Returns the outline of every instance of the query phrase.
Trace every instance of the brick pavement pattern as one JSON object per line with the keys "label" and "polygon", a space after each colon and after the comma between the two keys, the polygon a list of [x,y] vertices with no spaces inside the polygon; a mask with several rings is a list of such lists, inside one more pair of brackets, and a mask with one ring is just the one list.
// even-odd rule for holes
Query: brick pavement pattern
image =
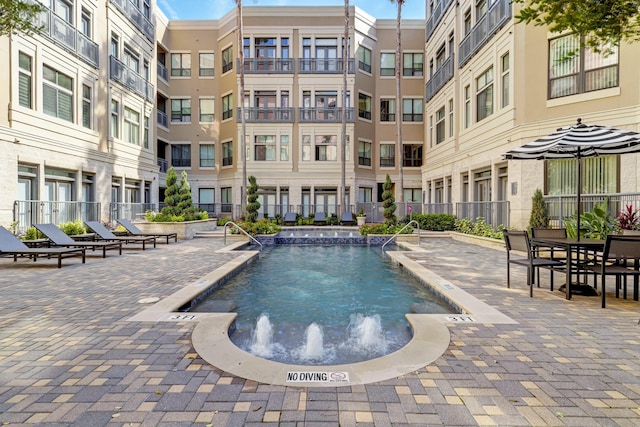
{"label": "brick pavement pattern", "polygon": [[57,270],[54,260],[27,261],[0,257],[0,425],[92,426],[115,425],[138,426],[248,426],[252,425],[311,426],[495,425],[506,426],[635,426],[640,425],[640,302],[607,297],[607,309],[600,309],[600,298],[577,296],[567,302],[562,294],[539,287],[529,299],[524,268],[513,268],[512,289],[506,289],[506,252],[442,238],[421,239],[422,252],[409,255],[454,284],[495,307],[519,323],[510,325],[468,323],[448,324],[452,336],[448,350],[434,363],[403,377],[369,385],[329,388],[308,388],[265,385],[232,376],[202,361],[191,346],[192,323],[145,323],[126,320],[147,306],[140,300],[165,297],[230,260],[235,255],[214,252],[224,246],[221,238],[186,240],[149,250],[124,250],[123,255],[104,258],[90,251],[86,265],[71,257]]}

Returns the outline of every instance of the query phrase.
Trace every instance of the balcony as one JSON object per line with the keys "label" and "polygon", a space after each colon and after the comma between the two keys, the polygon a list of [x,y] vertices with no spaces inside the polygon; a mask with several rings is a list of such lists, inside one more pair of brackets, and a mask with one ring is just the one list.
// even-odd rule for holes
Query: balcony
{"label": "balcony", "polygon": [[[255,123],[274,123],[272,122],[291,123],[294,121],[294,108],[260,108],[252,107],[244,109],[246,122]],[[238,117],[241,117],[241,111],[238,107]]]}
{"label": "balcony", "polygon": [[425,102],[430,101],[445,85],[449,81],[453,78],[455,69],[454,55],[452,54],[444,61],[441,67],[437,69],[437,70],[429,80],[426,85],[425,90]]}
{"label": "balcony", "polygon": [[159,172],[161,173],[165,173],[168,171],[169,167],[169,162],[165,159],[158,158],[157,161],[158,166],[159,168]]}
{"label": "balcony", "polygon": [[294,74],[294,60],[289,58],[244,58],[244,72],[248,74]]}
{"label": "balcony", "polygon": [[[343,72],[344,60],[340,58],[321,59],[316,58],[312,59],[298,59],[298,73],[307,74],[338,74]],[[348,67],[348,73],[353,74],[355,71],[355,60],[351,58],[347,61]]]}
{"label": "balcony", "polygon": [[109,58],[110,60],[110,79],[119,83],[144,97],[149,101],[153,102],[155,99],[155,90],[154,86],[137,73],[129,68],[115,57],[111,55]]}
{"label": "balcony", "polygon": [[453,2],[452,0],[440,0],[434,7],[426,24],[426,36],[425,40],[428,42],[431,36],[435,30],[437,26],[443,17],[445,13]]}
{"label": "balcony", "polygon": [[[342,120],[342,108],[298,108],[298,121],[301,122],[324,123],[340,123]],[[346,110],[347,122],[354,123],[354,108],[347,108]]]}
{"label": "balcony", "polygon": [[511,0],[497,0],[490,8],[487,12],[476,24],[471,31],[460,44],[459,49],[459,67],[464,66],[491,38],[502,27],[511,19]]}
{"label": "balcony", "polygon": [[157,73],[158,77],[162,79],[164,82],[168,82],[168,70],[164,65],[159,62],[158,61],[157,68]]}
{"label": "balcony", "polygon": [[157,124],[166,128],[170,127],[168,126],[168,117],[166,113],[160,110],[157,110]]}
{"label": "balcony", "polygon": [[83,61],[97,68],[99,64],[99,49],[97,44],[66,21],[58,16],[45,6],[43,11],[35,18],[35,24],[43,26],[43,35],[75,54]]}
{"label": "balcony", "polygon": [[154,25],[143,13],[136,5],[129,0],[110,0],[111,3],[115,5],[120,12],[123,13],[134,26],[143,33],[148,40],[153,42],[155,33],[154,30]]}

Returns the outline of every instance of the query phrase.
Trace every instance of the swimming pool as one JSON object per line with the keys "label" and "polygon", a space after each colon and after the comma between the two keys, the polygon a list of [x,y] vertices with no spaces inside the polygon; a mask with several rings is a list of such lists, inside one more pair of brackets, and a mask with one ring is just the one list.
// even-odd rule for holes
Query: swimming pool
{"label": "swimming pool", "polygon": [[411,331],[405,317],[411,310],[412,305],[419,304],[422,312],[437,314],[454,312],[449,306],[437,298],[424,286],[375,250],[365,246],[342,245],[326,246],[277,245],[267,248],[260,259],[243,270],[191,310],[197,312],[217,311],[222,301],[239,314],[230,338],[239,347],[260,357],[285,363],[295,363],[305,365],[327,365],[339,363],[353,363],[378,357],[392,352],[404,346],[411,338]]}

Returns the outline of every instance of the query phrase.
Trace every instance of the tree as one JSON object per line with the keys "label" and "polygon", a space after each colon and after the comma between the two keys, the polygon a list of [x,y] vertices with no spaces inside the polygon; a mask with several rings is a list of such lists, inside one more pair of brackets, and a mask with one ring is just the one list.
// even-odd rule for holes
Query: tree
{"label": "tree", "polygon": [[179,215],[178,204],[180,199],[179,192],[179,186],[177,180],[177,174],[174,168],[170,167],[167,172],[166,181],[167,186],[164,193],[164,202],[166,206],[162,210],[162,214],[173,215]]}
{"label": "tree", "polygon": [[246,217],[247,222],[255,222],[257,218],[259,209],[261,205],[258,201],[258,190],[259,188],[255,176],[248,176],[249,185],[247,191],[247,197],[248,203],[246,207],[247,214]]}
{"label": "tree", "polygon": [[343,53],[342,98],[342,105],[341,142],[341,176],[342,198],[341,202],[343,211],[347,212],[346,181],[346,127],[348,107],[346,104],[347,82],[349,51],[349,24],[350,20],[349,7],[349,0],[345,0],[344,5],[345,9],[344,14],[344,32]]}
{"label": "tree", "polygon": [[580,36],[585,43],[596,50],[600,50],[605,46],[617,46],[622,41],[640,41],[640,15],[639,2],[635,0],[514,0],[514,3],[520,3],[524,5],[515,16],[517,22],[532,23],[537,26],[547,26],[550,31],[559,33],[568,31]]}
{"label": "tree", "polygon": [[399,171],[398,186],[396,190],[396,194],[400,203],[403,203],[404,182],[403,159],[402,121],[402,103],[401,80],[401,72],[402,68],[401,57],[401,21],[402,7],[406,0],[391,0],[391,2],[397,4],[396,33],[396,52],[395,63],[396,85],[396,105],[395,112],[397,131],[398,144],[397,149],[397,158]]}
{"label": "tree", "polygon": [[395,215],[395,212],[397,208],[393,195],[392,191],[392,183],[389,174],[387,174],[386,179],[383,185],[383,192],[382,196],[383,202],[383,215],[385,218],[385,223],[389,225],[394,225],[397,223],[397,219]]}
{"label": "tree", "polygon": [[183,216],[187,219],[193,215],[195,211],[195,207],[193,206],[192,195],[190,185],[187,180],[187,175],[186,171],[182,171],[181,176],[178,193],[178,200],[177,207],[179,214]]}
{"label": "tree", "polygon": [[536,189],[532,198],[532,207],[529,222],[529,228],[548,228],[549,224],[549,219],[548,210],[541,189]]}
{"label": "tree", "polygon": [[0,36],[9,36],[16,33],[21,33],[27,35],[40,32],[44,26],[38,24],[36,18],[39,13],[46,9],[41,3],[22,0],[0,0]]}

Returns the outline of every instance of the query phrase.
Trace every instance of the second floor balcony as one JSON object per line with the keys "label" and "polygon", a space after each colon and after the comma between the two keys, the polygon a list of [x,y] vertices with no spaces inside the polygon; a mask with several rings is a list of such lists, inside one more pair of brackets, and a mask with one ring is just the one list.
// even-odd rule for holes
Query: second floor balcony
{"label": "second floor balcony", "polygon": [[453,78],[455,69],[454,55],[452,54],[444,61],[442,65],[431,77],[428,81],[425,87],[425,102],[430,101],[445,85],[449,81]]}
{"label": "second floor balcony", "polygon": [[168,128],[169,127],[169,123],[167,114],[163,111],[159,110],[157,110],[157,124],[164,127],[164,128]]}
{"label": "second floor balcony", "polygon": [[128,68],[125,64],[113,56],[110,56],[110,69],[109,67],[110,75],[110,79],[115,81],[121,84],[144,97],[149,101],[155,101],[155,87],[132,69]]}
{"label": "second floor balcony", "polygon": [[168,69],[164,65],[159,62],[157,64],[157,73],[158,77],[162,79],[164,82],[168,82]]}
{"label": "second floor balcony", "polygon": [[282,74],[290,74],[294,73],[294,60],[290,58],[244,58],[244,72],[250,74],[269,74],[273,73]]}
{"label": "second floor balcony", "polygon": [[[338,123],[342,121],[342,116],[343,108],[298,108],[298,122],[313,122],[320,123],[324,122],[333,123]],[[351,123],[354,122],[354,108],[346,108],[346,120]]]}
{"label": "second floor balcony", "polygon": [[511,0],[498,0],[492,4],[487,12],[476,24],[472,29],[470,33],[465,36],[459,47],[459,67],[463,66],[493,37],[495,33],[511,19]]}
{"label": "second floor balcony", "polygon": [[[260,122],[270,123],[274,122],[291,123],[294,121],[294,108],[264,108],[250,107],[244,109],[246,121],[252,123],[262,123]],[[241,117],[241,109],[238,107],[238,117]]]}
{"label": "second floor balcony", "polygon": [[[306,58],[298,60],[298,73],[316,74],[338,74],[343,72],[344,63],[344,59],[340,58],[315,58],[311,59]],[[353,74],[355,71],[355,62],[353,58],[349,58],[347,62],[348,70],[347,68],[348,73]]]}

